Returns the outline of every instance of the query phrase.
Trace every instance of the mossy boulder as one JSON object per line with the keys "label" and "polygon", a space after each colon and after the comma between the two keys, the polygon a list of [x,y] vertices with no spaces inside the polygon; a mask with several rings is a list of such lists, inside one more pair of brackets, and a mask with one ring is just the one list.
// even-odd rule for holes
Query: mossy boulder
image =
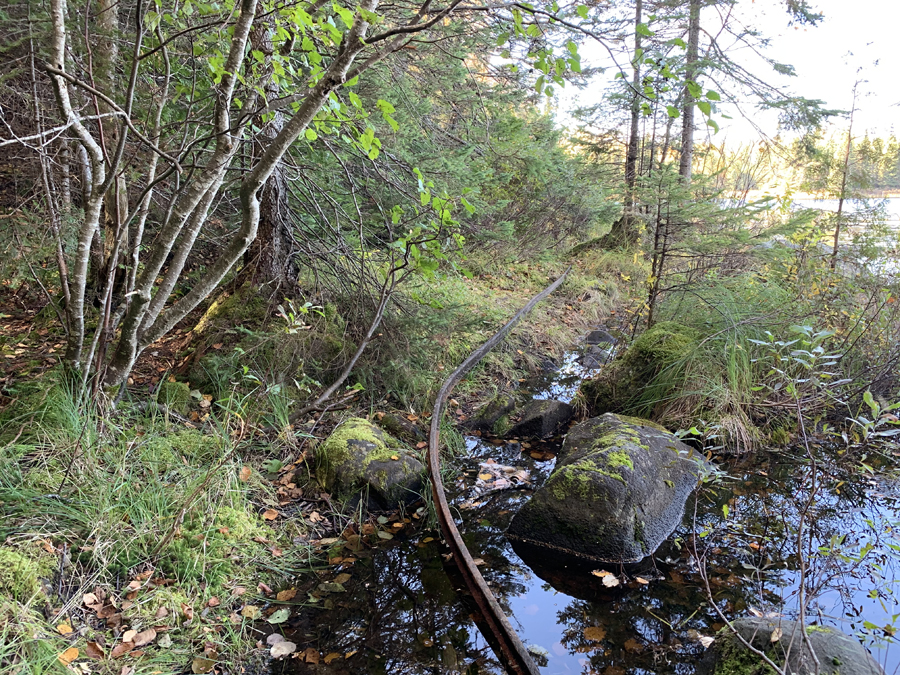
{"label": "mossy boulder", "polygon": [[673,435],[648,422],[625,419],[610,413],[581,423],[570,430],[558,456],[556,467],[546,483],[514,517],[507,533],[515,546],[518,541],[529,547],[560,552],[604,563],[634,563],[651,554],[682,522],[686,500],[697,484],[705,461]]}
{"label": "mossy boulder", "polygon": [[608,412],[623,412],[650,417],[659,403],[667,400],[683,381],[687,363],[700,344],[701,336],[695,329],[672,322],[661,322],[644,332],[617,358],[610,363],[594,378],[583,383],[580,389],[580,396],[588,406],[591,415],[597,415]]}
{"label": "mossy boulder", "polygon": [[326,488],[345,498],[367,491],[370,499],[374,498],[376,505],[388,508],[412,504],[420,498],[425,484],[425,467],[409,450],[393,437],[374,424],[362,418],[350,418],[344,422],[316,449],[317,475]]}
{"label": "mossy boulder", "polygon": [[536,399],[529,402],[522,411],[519,419],[507,432],[508,436],[520,438],[545,438],[558,434],[571,419],[574,415],[575,409],[569,404],[555,400],[542,400]]}
{"label": "mossy boulder", "polygon": [[0,595],[22,602],[26,602],[35,596],[43,593],[42,580],[52,576],[55,568],[56,560],[51,556],[37,553],[32,554],[10,546],[0,546]]}
{"label": "mossy boulder", "polygon": [[156,402],[167,407],[171,411],[184,415],[188,412],[191,401],[190,387],[186,383],[166,381],[159,384],[157,391]]}
{"label": "mossy boulder", "polygon": [[489,432],[502,436],[509,430],[509,416],[516,406],[516,400],[514,396],[508,393],[501,393],[480,408],[476,412],[464,426],[468,429],[476,431]]}
{"label": "mossy boulder", "polygon": [[[737,633],[755,648],[765,653],[783,671],[799,675],[884,675],[884,671],[862,645],[855,639],[831,627],[806,626],[808,641],[802,636],[799,622],[780,618],[765,618],[749,617],[734,621],[732,625]],[[749,651],[728,627],[724,627],[698,666],[697,675],[776,675],[776,671],[762,662],[759,656]]]}

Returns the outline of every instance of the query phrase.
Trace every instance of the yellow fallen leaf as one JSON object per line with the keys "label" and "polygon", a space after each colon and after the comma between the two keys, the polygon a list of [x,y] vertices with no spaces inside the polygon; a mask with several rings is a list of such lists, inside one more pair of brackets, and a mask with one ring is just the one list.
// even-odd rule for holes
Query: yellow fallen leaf
{"label": "yellow fallen leaf", "polygon": [[132,642],[134,637],[139,633],[135,630],[126,630],[122,635],[122,642]]}
{"label": "yellow fallen leaf", "polygon": [[74,647],[70,647],[63,652],[58,655],[58,660],[66,667],[79,657],[79,650]]}
{"label": "yellow fallen leaf", "polygon": [[251,605],[245,605],[241,611],[241,615],[245,618],[253,620],[257,619],[260,615],[261,611],[259,607]]}
{"label": "yellow fallen leaf", "polygon": [[583,633],[585,639],[595,642],[599,642],[603,640],[606,635],[606,632],[604,628],[597,626],[592,626],[584,628]]}
{"label": "yellow fallen leaf", "polygon": [[593,575],[602,578],[608,576],[610,576],[612,573],[605,570],[594,570],[590,573]]}
{"label": "yellow fallen leaf", "polygon": [[271,521],[279,517],[279,512],[273,509],[267,509],[262,515],[263,519]]}
{"label": "yellow fallen leaf", "polygon": [[640,584],[646,585],[650,583],[649,580],[646,579],[642,577],[635,577],[635,581],[636,581]]}
{"label": "yellow fallen leaf", "polygon": [[252,471],[251,467],[245,465],[241,469],[239,473],[239,477],[242,482],[247,482],[252,474]]}
{"label": "yellow fallen leaf", "polygon": [[58,632],[63,635],[67,635],[73,632],[72,628],[69,624],[65,623],[61,623],[56,627]]}
{"label": "yellow fallen leaf", "polygon": [[339,654],[335,652],[332,652],[327,655],[323,659],[326,664],[330,664],[333,661],[339,658],[340,658],[340,654]]}
{"label": "yellow fallen leaf", "polygon": [[484,481],[488,481],[493,479],[493,475],[489,473],[479,473],[477,478]]}

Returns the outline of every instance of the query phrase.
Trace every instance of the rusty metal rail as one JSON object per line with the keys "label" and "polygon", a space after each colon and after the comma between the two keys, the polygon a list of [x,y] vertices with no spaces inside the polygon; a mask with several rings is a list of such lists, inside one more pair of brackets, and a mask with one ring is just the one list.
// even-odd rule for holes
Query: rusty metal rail
{"label": "rusty metal rail", "polygon": [[442,533],[471,595],[478,607],[493,637],[487,636],[489,643],[497,644],[499,648],[498,656],[508,672],[517,675],[539,675],[538,667],[512,627],[496,599],[482,577],[465,545],[450,513],[440,474],[440,456],[439,431],[445,403],[451,391],[460,380],[503,339],[522,318],[563,283],[571,269],[570,266],[559,278],[534,297],[520,310],[493,336],[463,362],[446,380],[439,392],[434,406],[430,429],[428,453],[428,469],[431,480],[433,496]]}

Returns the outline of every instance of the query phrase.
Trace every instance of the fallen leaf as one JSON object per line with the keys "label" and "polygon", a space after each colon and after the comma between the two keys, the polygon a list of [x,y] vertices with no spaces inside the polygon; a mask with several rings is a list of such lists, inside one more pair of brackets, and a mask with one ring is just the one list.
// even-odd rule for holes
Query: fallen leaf
{"label": "fallen leaf", "polygon": [[245,618],[253,620],[257,619],[260,615],[260,609],[258,606],[250,605],[245,605],[241,611],[241,615]]}
{"label": "fallen leaf", "polygon": [[268,509],[263,512],[262,516],[264,520],[272,521],[280,516],[279,512],[273,509]]}
{"label": "fallen leaf", "polygon": [[493,479],[493,475],[489,473],[479,473],[477,477],[481,480],[484,481],[488,481]]}
{"label": "fallen leaf", "polygon": [[134,648],[134,644],[130,642],[121,642],[113,648],[111,653],[111,657],[115,659],[120,657],[130,652]]}
{"label": "fallen leaf", "polygon": [[133,640],[135,647],[141,647],[151,643],[157,638],[157,631],[152,627],[139,633],[135,636]]}
{"label": "fallen leaf", "polygon": [[330,664],[333,661],[340,658],[340,654],[339,654],[335,652],[332,652],[327,655],[323,659],[326,664]]}
{"label": "fallen leaf", "polygon": [[646,585],[650,583],[649,580],[646,579],[642,577],[635,577],[635,581],[636,581],[640,584]]}
{"label": "fallen leaf", "polygon": [[79,657],[79,650],[74,647],[70,647],[61,653],[57,656],[58,660],[65,666],[67,666]]}
{"label": "fallen leaf", "polygon": [[283,550],[277,547],[271,547],[270,551],[273,557],[282,557],[284,554]]}
{"label": "fallen leaf", "polygon": [[132,642],[135,637],[139,632],[135,630],[127,630],[122,634],[121,638],[123,642]]}
{"label": "fallen leaf", "polygon": [[643,645],[633,638],[629,638],[624,644],[625,651],[637,652],[641,651],[645,648]]}
{"label": "fallen leaf", "polygon": [[56,627],[58,632],[62,635],[67,635],[73,632],[72,628],[69,624],[65,623],[61,623]]}
{"label": "fallen leaf", "polygon": [[614,575],[610,575],[602,578],[602,582],[605,587],[609,588],[614,587],[619,585],[619,581]]}
{"label": "fallen leaf", "polygon": [[276,633],[271,633],[266,639],[266,645],[272,646],[279,642],[281,642],[285,640],[284,636],[280,634]]}
{"label": "fallen leaf", "polygon": [[141,585],[142,585],[140,581],[136,580],[132,580],[134,581],[129,582],[127,588],[133,591],[136,590],[140,589]]}
{"label": "fallen leaf", "polygon": [[171,636],[166,633],[161,636],[157,642],[157,646],[162,649],[167,649],[172,646],[173,642]]}
{"label": "fallen leaf", "polygon": [[87,657],[94,659],[101,659],[105,658],[105,653],[103,649],[99,646],[97,642],[87,641],[85,648],[85,653]]}
{"label": "fallen leaf", "polygon": [[242,482],[247,482],[252,474],[252,470],[250,466],[245,465],[241,469],[239,473],[239,477]]}
{"label": "fallen leaf", "polygon": [[263,593],[267,595],[271,595],[275,592],[268,585],[261,581],[258,585],[258,590]]}
{"label": "fallen leaf", "polygon": [[424,449],[427,445],[428,444],[424,441],[422,441],[418,443],[417,442],[416,447],[418,449]]}
{"label": "fallen leaf", "polygon": [[267,620],[270,624],[277,624],[282,623],[287,620],[290,616],[290,609],[286,607],[283,607],[278,609],[269,616]]}
{"label": "fallen leaf", "polygon": [[215,661],[204,657],[195,657],[192,662],[191,671],[196,675],[202,675],[211,672],[215,665]]}
{"label": "fallen leaf", "polygon": [[605,570],[592,570],[591,574],[598,577],[603,578],[611,575],[612,573]]}
{"label": "fallen leaf", "polygon": [[287,589],[277,593],[276,598],[279,602],[287,602],[291,600],[295,597],[297,593],[297,589]]}
{"label": "fallen leaf", "polygon": [[237,597],[239,597],[245,594],[246,592],[246,588],[241,586],[238,586],[233,589],[232,594]]}
{"label": "fallen leaf", "polygon": [[389,458],[393,461],[397,461],[400,459],[398,455],[393,455]]}
{"label": "fallen leaf", "polygon": [[273,659],[282,658],[285,656],[292,654],[296,651],[297,647],[295,643],[285,640],[281,640],[272,645],[270,650],[270,654]]}
{"label": "fallen leaf", "polygon": [[584,627],[583,634],[586,640],[595,642],[599,642],[603,640],[606,635],[606,632],[604,628],[598,626]]}
{"label": "fallen leaf", "polygon": [[96,611],[102,607],[102,604],[96,594],[92,593],[87,593],[83,595],[82,601],[84,605]]}
{"label": "fallen leaf", "polygon": [[343,573],[335,576],[334,582],[341,584],[344,584],[349,581],[352,577],[352,575],[348,573]]}
{"label": "fallen leaf", "polygon": [[120,675],[134,675],[135,669],[134,667],[129,665],[124,665],[120,671]]}
{"label": "fallen leaf", "polygon": [[303,654],[303,659],[308,663],[314,664],[318,664],[320,659],[320,655],[318,651],[313,648],[307,648]]}
{"label": "fallen leaf", "polygon": [[777,642],[782,638],[783,632],[781,627],[777,627],[773,629],[770,638],[770,642],[773,643]]}
{"label": "fallen leaf", "polygon": [[194,613],[193,608],[185,603],[181,603],[181,610],[186,619],[190,620],[193,619]]}
{"label": "fallen leaf", "polygon": [[319,591],[330,593],[341,593],[347,591],[342,584],[333,582],[324,582],[317,585]]}
{"label": "fallen leaf", "polygon": [[700,644],[707,649],[714,643],[715,639],[711,637],[707,636],[701,636],[699,639]]}

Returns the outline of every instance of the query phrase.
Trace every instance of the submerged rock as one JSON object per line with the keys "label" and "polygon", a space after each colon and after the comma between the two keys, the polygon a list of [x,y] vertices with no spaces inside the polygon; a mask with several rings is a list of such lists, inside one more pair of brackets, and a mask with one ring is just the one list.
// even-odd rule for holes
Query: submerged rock
{"label": "submerged rock", "polygon": [[316,450],[317,474],[326,488],[346,497],[368,490],[368,497],[375,498],[376,504],[389,508],[402,504],[411,504],[420,498],[424,487],[425,469],[422,463],[401,443],[374,424],[362,418],[350,418],[341,424]]}
{"label": "submerged rock", "polygon": [[597,345],[604,344],[615,345],[618,340],[605,330],[597,329],[589,332],[585,338],[586,345]]}
{"label": "submerged rock", "polygon": [[[799,622],[780,618],[761,618],[751,617],[737,620],[732,623],[737,633],[755,648],[763,652],[782,669],[786,663],[788,672],[799,675],[884,675],[884,671],[857,640],[831,627],[806,626],[808,641],[801,635]],[[747,649],[726,626],[720,632],[698,667],[696,675],[751,675],[763,672],[773,672],[770,667],[765,668],[760,657]]]}
{"label": "submerged rock", "polygon": [[536,399],[527,404],[521,414],[521,419],[512,426],[506,435],[517,438],[545,438],[555,435],[560,432],[567,423],[573,418],[575,410],[573,406],[556,400],[542,400]]}
{"label": "submerged rock", "polygon": [[514,517],[507,533],[510,539],[536,547],[609,563],[634,563],[651,554],[681,523],[687,498],[696,486],[705,462],[672,434],[651,422],[607,413],[571,428],[557,459],[557,465],[547,482]]}

